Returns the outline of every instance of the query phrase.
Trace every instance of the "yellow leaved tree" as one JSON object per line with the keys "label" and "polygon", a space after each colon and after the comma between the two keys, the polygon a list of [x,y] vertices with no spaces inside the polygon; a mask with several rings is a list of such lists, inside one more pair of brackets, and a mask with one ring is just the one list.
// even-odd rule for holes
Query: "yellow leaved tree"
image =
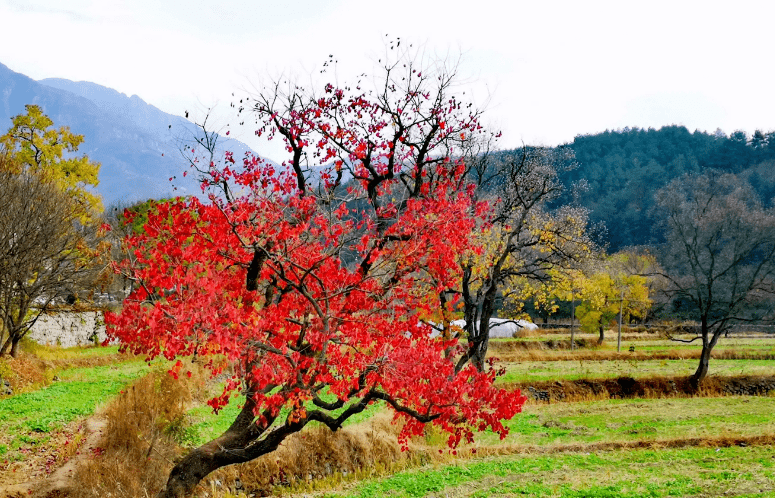
{"label": "yellow leaved tree", "polygon": [[98,175],[100,164],[90,161],[87,155],[75,156],[78,148],[84,139],[82,135],[73,134],[66,125],[55,129],[52,120],[44,114],[39,105],[25,105],[27,113],[12,117],[12,126],[4,135],[0,136],[0,152],[9,158],[9,162],[26,171],[46,178],[56,183],[60,190],[75,201],[81,212],[80,217],[82,222],[93,221],[103,208],[100,198],[92,191],[98,183]]}
{"label": "yellow leaved tree", "polygon": [[648,257],[625,253],[618,253],[601,260],[586,273],[587,282],[583,287],[580,304],[575,310],[575,315],[579,320],[582,330],[593,333],[599,332],[598,345],[604,341],[604,329],[618,318],[621,311],[623,323],[628,323],[631,318],[643,319],[652,303],[649,297],[649,284],[646,276],[629,271],[632,266],[629,259]]}
{"label": "yellow leaved tree", "polygon": [[[537,313],[547,316],[557,312],[560,302],[571,302],[571,312],[574,318],[578,320],[582,330],[589,333],[599,333],[598,344],[603,343],[605,328],[617,319],[621,310],[623,322],[628,323],[632,318],[645,319],[652,304],[650,297],[654,286],[653,280],[647,276],[655,263],[653,256],[626,252],[622,252],[611,256],[599,254],[587,260],[584,265],[574,268],[552,268],[547,272],[550,278],[541,282],[515,282],[509,304],[512,308],[519,307],[520,303],[532,302]],[[571,340],[573,343],[573,327],[571,327]]]}
{"label": "yellow leaved tree", "polygon": [[461,255],[462,278],[459,289],[452,290],[462,303],[464,326],[463,334],[473,346],[471,350],[472,364],[483,371],[487,351],[491,321],[501,298],[507,300],[520,294],[522,282],[543,282],[549,280],[551,269],[575,267],[587,258],[594,244],[587,233],[587,211],[581,208],[569,205],[553,206],[565,189],[558,174],[576,167],[573,152],[570,148],[525,147],[500,153],[491,158],[485,168],[470,172],[479,187],[479,199],[488,201],[488,210],[474,238],[473,246],[478,250]]}
{"label": "yellow leaved tree", "polygon": [[53,123],[37,105],[27,105],[27,113],[13,117],[13,125],[0,139],[0,355],[17,356],[20,342],[43,313],[64,303],[73,304],[79,296],[92,293],[96,284],[106,272],[108,246],[99,227],[99,213],[102,209],[101,201],[91,189],[96,185],[100,164],[89,161],[88,157],[75,155],[84,137],[70,133],[68,127],[53,128]]}

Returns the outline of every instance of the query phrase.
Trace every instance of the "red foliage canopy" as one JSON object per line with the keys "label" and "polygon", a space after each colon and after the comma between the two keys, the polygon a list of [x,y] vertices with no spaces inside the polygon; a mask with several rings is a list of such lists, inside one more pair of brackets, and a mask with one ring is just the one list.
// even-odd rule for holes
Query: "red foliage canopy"
{"label": "red foliage canopy", "polygon": [[[403,444],[429,421],[450,432],[450,447],[486,428],[507,435],[502,422],[520,411],[525,399],[520,393],[493,387],[496,369],[481,372],[470,365],[455,365],[468,345],[446,334],[436,335],[427,320],[440,321],[440,294],[457,286],[461,277],[459,254],[471,248],[470,235],[486,205],[474,205],[471,189],[465,185],[465,162],[451,159],[456,145],[479,132],[478,115],[446,95],[451,80],[445,73],[421,76],[409,69],[410,79],[397,86],[387,66],[386,86],[377,94],[325,86],[323,97],[315,98],[297,90],[282,96],[276,89],[255,99],[254,109],[263,124],[257,133],[283,137],[292,157],[278,173],[272,165],[249,155],[240,164],[227,154],[226,167],[205,166],[203,188],[210,192],[208,203],[193,198],[160,204],[150,215],[144,231],[125,240],[135,258],[123,268],[138,283],[119,314],[106,316],[111,334],[136,353],[173,359],[192,356],[207,358],[214,374],[220,373],[224,357],[237,371],[222,394],[209,402],[217,411],[240,389],[247,394],[253,442],[285,430],[292,433],[314,419],[336,429],[350,416],[381,399],[406,421],[400,438]],[[304,165],[307,159],[330,166],[317,173]],[[290,411],[282,420],[277,417],[283,407]],[[180,360],[172,373],[182,368]]]}

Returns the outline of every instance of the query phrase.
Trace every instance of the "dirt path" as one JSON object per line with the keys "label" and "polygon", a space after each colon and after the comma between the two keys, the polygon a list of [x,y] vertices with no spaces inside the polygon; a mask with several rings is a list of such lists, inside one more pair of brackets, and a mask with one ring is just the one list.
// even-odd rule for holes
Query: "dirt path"
{"label": "dirt path", "polygon": [[74,484],[72,478],[78,463],[88,458],[95,453],[99,445],[103,430],[107,422],[99,416],[92,416],[84,422],[85,439],[77,451],[65,464],[58,468],[46,477],[17,484],[8,485],[0,487],[0,498],[20,498],[24,497],[47,498],[67,495],[67,490]]}

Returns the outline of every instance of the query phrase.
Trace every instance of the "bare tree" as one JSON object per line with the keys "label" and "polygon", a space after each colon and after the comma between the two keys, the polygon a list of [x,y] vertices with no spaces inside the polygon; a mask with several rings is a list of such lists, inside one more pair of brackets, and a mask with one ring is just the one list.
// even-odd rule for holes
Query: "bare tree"
{"label": "bare tree", "polygon": [[716,175],[712,173],[700,176],[687,175],[675,180],[655,194],[658,212],[666,227],[666,241],[663,248],[657,252],[661,257],[668,285],[666,291],[677,307],[683,307],[699,320],[702,351],[698,367],[692,378],[693,385],[698,386],[707,375],[710,355],[719,338],[736,323],[772,318],[771,300],[775,291],[775,211],[763,208],[751,186],[732,174]]}
{"label": "bare tree", "polygon": [[97,254],[87,241],[88,228],[79,223],[82,211],[70,196],[40,174],[13,167],[10,158],[0,156],[0,319],[3,325],[0,334],[0,355],[17,356],[19,342],[28,332],[40,315],[57,302],[66,302],[87,286],[95,275],[91,264]]}
{"label": "bare tree", "polygon": [[551,203],[557,200],[564,188],[558,177],[560,169],[575,167],[573,151],[566,148],[523,147],[514,151],[489,155],[486,167],[474,161],[470,172],[480,189],[480,197],[487,199],[493,207],[491,215],[480,229],[488,239],[485,254],[469,254],[463,265],[464,273],[460,288],[455,291],[461,296],[464,307],[465,331],[471,347],[459,363],[460,368],[470,359],[480,370],[484,369],[488,343],[490,320],[494,313],[498,294],[509,281],[519,278],[534,280],[550,280],[549,270],[569,267],[579,263],[589,255],[592,243],[587,234],[587,211],[567,205],[551,210]]}

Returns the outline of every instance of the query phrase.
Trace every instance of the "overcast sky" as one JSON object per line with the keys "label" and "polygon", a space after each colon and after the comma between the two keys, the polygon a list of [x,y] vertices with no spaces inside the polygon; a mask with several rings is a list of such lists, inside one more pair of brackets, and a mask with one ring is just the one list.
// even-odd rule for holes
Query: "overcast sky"
{"label": "overcast sky", "polygon": [[[375,60],[384,54],[386,34],[441,57],[462,55],[460,70],[478,104],[487,106],[486,122],[504,132],[502,147],[513,147],[523,143],[552,145],[573,140],[573,136],[629,126],[650,127],[681,123],[691,130],[775,130],[774,1],[556,1],[294,0],[226,0],[202,2],[195,0],[0,0],[0,62],[35,79],[54,77],[95,82],[141,98],[167,112],[182,115],[184,111],[215,105],[225,123],[232,93],[247,90],[261,78],[287,72],[305,77],[317,73],[330,53],[339,61],[338,76],[340,82],[359,72],[373,71]],[[236,134],[273,160],[283,160],[278,151],[250,141],[251,132]]]}

